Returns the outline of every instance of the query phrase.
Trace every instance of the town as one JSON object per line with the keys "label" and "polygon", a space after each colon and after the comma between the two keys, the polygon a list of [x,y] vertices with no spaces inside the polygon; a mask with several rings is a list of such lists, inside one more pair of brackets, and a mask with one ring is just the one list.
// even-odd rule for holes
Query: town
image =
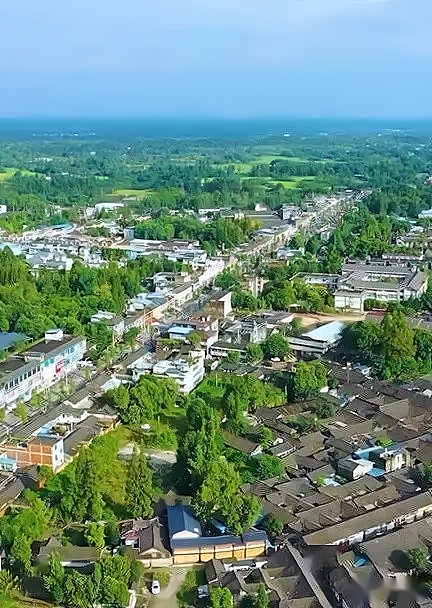
{"label": "town", "polygon": [[[400,253],[383,250],[381,255],[341,259],[340,269],[302,264],[309,243],[335,241],[335,232],[354,220],[370,190],[349,190],[336,195],[311,197],[304,209],[285,204],[274,214],[264,204],[251,213],[227,210],[198,211],[197,217],[204,228],[218,222],[230,227],[244,224],[247,231],[236,245],[211,251],[197,239],[141,238],[153,221],[150,215],[122,228],[124,204],[108,203],[85,209],[80,220],[51,228],[34,229],[3,237],[1,255],[10,272],[26,272],[37,287],[55,275],[69,277],[112,270],[146,272],[122,306],[91,309],[81,335],[53,326],[40,339],[29,318],[28,331],[0,333],[4,356],[0,368],[2,418],[0,436],[2,563],[35,574],[33,586],[24,589],[39,602],[53,595],[56,602],[64,602],[66,581],[73,585],[74,574],[110,570],[110,559],[142,564],[139,577],[129,571],[113,595],[118,605],[138,605],[153,595],[161,603],[175,592],[189,604],[205,605],[209,597],[228,594],[237,606],[247,598],[263,597],[263,606],[371,606],[385,606],[391,597],[404,602],[414,572],[425,573],[432,531],[432,491],[430,419],[432,400],[431,351],[428,315],[414,306],[428,295],[427,229],[421,214],[396,237]],[[95,477],[94,495],[79,517],[72,508],[65,480],[73,466],[75,483],[82,466],[90,477],[96,451],[118,475],[125,475],[125,512],[135,517],[107,519],[93,504],[103,496]],[[419,372],[411,375],[402,367],[388,376],[374,359],[372,326],[380,327],[394,360],[405,355],[395,333],[384,333],[389,318],[417,349],[411,358],[419,357]],[[63,536],[48,531],[50,515],[41,516],[33,531],[23,532],[19,505],[43,509],[44,499],[64,524]],[[198,453],[207,452],[209,470],[203,473]],[[285,292],[277,275],[290,278],[291,295]],[[191,215],[176,214],[172,221],[198,221]],[[114,302],[110,291],[91,304]],[[185,435],[178,425],[183,416],[189,426]],[[223,479],[231,479],[232,490],[224,490]],[[202,486],[194,498],[194,483]]]}

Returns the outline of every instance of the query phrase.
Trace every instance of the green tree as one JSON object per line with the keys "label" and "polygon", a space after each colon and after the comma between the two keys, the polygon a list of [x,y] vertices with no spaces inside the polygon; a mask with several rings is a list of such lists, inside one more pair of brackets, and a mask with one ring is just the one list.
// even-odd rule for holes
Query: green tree
{"label": "green tree", "polygon": [[153,488],[153,479],[151,470],[148,464],[146,455],[142,452],[135,450],[129,468],[126,486],[126,507],[133,517],[149,517],[153,512],[152,503],[155,496]]}
{"label": "green tree", "polygon": [[269,604],[269,599],[266,587],[263,583],[260,583],[255,597],[253,603],[253,608],[268,608]]}
{"label": "green tree", "polygon": [[233,608],[233,598],[231,593],[228,588],[220,588],[216,587],[211,589],[210,594],[210,604],[211,608]]}
{"label": "green tree", "polygon": [[253,363],[258,363],[263,360],[264,355],[263,351],[260,345],[255,343],[250,343],[247,347],[247,360]]}
{"label": "green tree", "polygon": [[89,546],[93,546],[98,548],[103,549],[105,545],[105,525],[101,522],[91,522],[87,524],[84,536],[86,541]]}
{"label": "green tree", "polygon": [[272,515],[268,515],[262,520],[262,525],[268,534],[277,536],[281,534],[283,530],[284,526],[283,520],[279,518]]}
{"label": "green tree", "polygon": [[427,551],[422,548],[417,547],[415,548],[410,548],[406,552],[410,568],[415,571],[418,576],[429,575],[432,573],[432,569],[429,560],[429,555]]}
{"label": "green tree", "polygon": [[274,333],[267,338],[263,343],[262,347],[265,357],[269,359],[276,357],[282,359],[288,355],[291,351],[289,344],[287,340],[282,334],[278,333]]}
{"label": "green tree", "polygon": [[20,535],[15,538],[12,546],[10,552],[11,557],[13,558],[15,567],[22,573],[30,573],[31,569],[31,551],[30,540],[23,535]]}

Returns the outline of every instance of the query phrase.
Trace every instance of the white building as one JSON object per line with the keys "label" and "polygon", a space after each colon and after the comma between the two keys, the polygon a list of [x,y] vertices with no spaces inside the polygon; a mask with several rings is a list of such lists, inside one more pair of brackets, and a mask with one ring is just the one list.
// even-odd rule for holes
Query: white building
{"label": "white building", "polygon": [[175,381],[178,386],[181,393],[190,393],[199,383],[204,377],[205,373],[204,364],[204,352],[200,350],[198,351],[192,351],[186,356],[182,355],[175,358],[160,361],[153,366],[152,370],[154,375],[170,378]]}
{"label": "white building", "polygon": [[54,384],[76,368],[78,363],[83,357],[86,350],[86,338],[64,335],[60,328],[46,331],[44,340],[26,350],[19,356],[13,356],[0,363],[0,407],[4,407],[14,403],[21,399],[28,400],[34,390],[41,390]]}
{"label": "white building", "polygon": [[380,263],[370,263],[352,262],[345,264],[342,268],[342,276],[338,288],[335,292],[335,308],[342,309],[349,309],[357,311],[363,311],[365,301],[369,299],[384,302],[401,301],[419,297],[426,292],[428,281],[427,275],[413,266],[406,264],[399,264],[386,261]]}
{"label": "white building", "polygon": [[344,323],[337,321],[332,321],[310,331],[304,333],[297,337],[289,337],[288,341],[293,352],[297,356],[306,356],[304,355],[318,356],[322,355],[339,341],[341,337],[341,332],[344,327]]}

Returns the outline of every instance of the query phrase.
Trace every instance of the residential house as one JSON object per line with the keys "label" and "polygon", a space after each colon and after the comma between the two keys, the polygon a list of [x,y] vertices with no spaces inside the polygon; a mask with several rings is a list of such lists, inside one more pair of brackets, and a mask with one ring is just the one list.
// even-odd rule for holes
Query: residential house
{"label": "residential house", "polygon": [[304,536],[305,543],[309,545],[341,545],[347,548],[353,544],[362,542],[389,532],[405,524],[421,519],[432,512],[432,495],[428,492],[424,492],[367,513]]}
{"label": "residential house", "polygon": [[121,527],[121,541],[125,548],[131,548],[133,557],[141,562],[147,567],[164,566],[168,566],[172,564],[171,552],[166,547],[162,539],[163,534],[162,527],[157,517],[151,520],[147,520],[139,519],[122,522]]}
{"label": "residential house", "polygon": [[370,472],[373,469],[374,465],[372,461],[361,458],[357,458],[347,457],[348,458],[343,458],[338,461],[337,466],[339,474],[344,477],[350,481],[356,480]]}
{"label": "residential house", "polygon": [[407,300],[411,298],[418,298],[426,291],[428,282],[427,275],[410,264],[393,264],[387,260],[370,262],[350,261],[342,266],[342,277],[338,288],[335,293],[335,308],[348,309],[359,311],[364,311],[364,302],[368,299],[377,300],[382,302]]}
{"label": "residential house", "polygon": [[359,583],[352,579],[348,572],[342,565],[330,572],[328,576],[328,582],[336,601],[335,606],[338,608],[370,608],[369,598],[367,590],[362,587]]}
{"label": "residential house", "polygon": [[259,456],[262,452],[262,448],[260,444],[249,440],[244,438],[235,436],[227,431],[223,431],[223,437],[226,445],[249,456]]}
{"label": "residential house", "polygon": [[169,537],[174,564],[181,564],[205,562],[215,558],[222,559],[242,559],[265,555],[267,544],[267,536],[264,531],[252,530],[240,536],[227,534],[216,536],[203,536],[200,523],[194,516],[191,508],[184,505],[176,505],[167,507]]}
{"label": "residential house", "polygon": [[50,537],[46,542],[40,545],[38,554],[36,558],[36,563],[45,566],[49,563],[50,558],[53,553],[57,554],[61,565],[67,568],[81,569],[92,565],[101,560],[104,551],[95,547],[83,546],[78,546],[70,544],[62,545],[60,541],[54,537]]}
{"label": "residential house", "polygon": [[15,444],[3,445],[3,449],[9,458],[14,460],[19,468],[34,465],[45,465],[52,468],[55,471],[62,467],[65,461],[64,445],[63,438],[57,435],[40,435],[25,442]]}
{"label": "residential house", "polygon": [[[173,354],[168,359],[162,360],[153,365],[152,370],[153,374],[157,376],[161,376],[169,378],[175,381],[178,386],[181,393],[190,393],[199,383],[204,378],[205,372],[204,362],[205,356],[204,350],[190,350],[187,355]],[[133,380],[137,379],[133,369]]]}

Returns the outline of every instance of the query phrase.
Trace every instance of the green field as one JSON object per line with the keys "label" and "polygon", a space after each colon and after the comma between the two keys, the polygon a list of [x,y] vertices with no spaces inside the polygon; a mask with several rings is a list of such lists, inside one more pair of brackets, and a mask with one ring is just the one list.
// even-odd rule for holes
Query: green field
{"label": "green field", "polygon": [[21,169],[14,167],[2,167],[0,170],[0,181],[3,181],[11,178],[15,173],[19,171],[23,175],[36,175],[35,173],[25,169]]}
{"label": "green field", "polygon": [[290,179],[273,179],[269,177],[249,177],[244,179],[243,181],[253,181],[257,183],[262,185],[263,187],[273,185],[280,183],[286,189],[296,189],[298,182],[305,181],[313,181],[317,178],[314,176],[291,176]]}
{"label": "green field", "polygon": [[106,196],[108,197],[129,196],[135,196],[143,198],[146,195],[151,192],[150,190],[146,189],[140,190],[142,189],[119,189],[114,191],[110,194]]}

